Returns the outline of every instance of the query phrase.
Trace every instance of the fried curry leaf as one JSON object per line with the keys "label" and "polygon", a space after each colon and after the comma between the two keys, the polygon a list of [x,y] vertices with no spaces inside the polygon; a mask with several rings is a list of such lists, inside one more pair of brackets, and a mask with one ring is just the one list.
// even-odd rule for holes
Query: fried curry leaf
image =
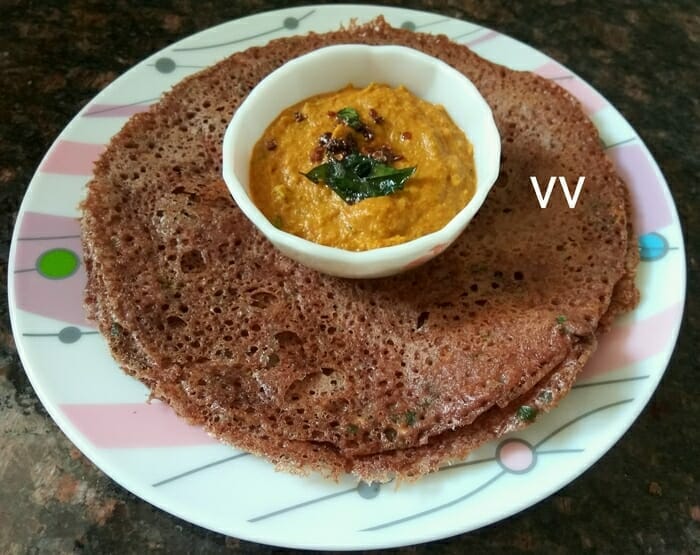
{"label": "fried curry leaf", "polygon": [[539,411],[536,407],[532,407],[528,405],[523,405],[518,408],[517,412],[517,416],[521,421],[530,422],[534,421]]}
{"label": "fried curry leaf", "polygon": [[349,204],[353,204],[367,198],[385,196],[402,189],[407,180],[414,174],[416,167],[400,168],[395,168],[377,161],[371,157],[360,153],[353,153],[341,160],[331,160],[314,168],[303,175],[315,183],[323,183],[329,187]]}
{"label": "fried curry leaf", "polygon": [[361,120],[359,114],[355,108],[349,107],[345,107],[338,111],[336,115],[342,121],[347,125],[352,128],[359,131],[363,129],[364,125]]}

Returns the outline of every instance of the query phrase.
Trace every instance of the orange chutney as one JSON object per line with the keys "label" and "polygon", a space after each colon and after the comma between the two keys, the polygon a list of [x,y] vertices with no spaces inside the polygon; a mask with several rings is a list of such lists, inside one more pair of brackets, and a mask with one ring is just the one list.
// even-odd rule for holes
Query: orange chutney
{"label": "orange chutney", "polygon": [[[250,164],[250,192],[253,201],[268,219],[280,229],[320,244],[358,251],[399,244],[433,232],[443,227],[467,204],[474,194],[476,183],[473,148],[463,132],[451,119],[443,107],[422,100],[403,87],[394,88],[380,84],[372,84],[362,90],[349,85],[336,92],[313,96],[285,110],[272,122],[254,148]],[[343,157],[323,149],[324,139],[348,140],[361,152],[380,157],[395,168],[416,167],[415,171],[401,189],[384,196],[375,196],[350,204],[324,183],[315,183],[303,175],[330,157]],[[354,129],[336,115],[347,106],[358,112],[364,127],[361,131]]]}

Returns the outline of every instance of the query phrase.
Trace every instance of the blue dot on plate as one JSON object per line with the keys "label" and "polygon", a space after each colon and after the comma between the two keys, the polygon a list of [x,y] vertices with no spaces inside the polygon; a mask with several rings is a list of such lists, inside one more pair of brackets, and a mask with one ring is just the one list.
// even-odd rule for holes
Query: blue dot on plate
{"label": "blue dot on plate", "polygon": [[410,21],[406,21],[402,23],[401,28],[406,30],[413,31],[416,29],[416,25],[414,22]]}
{"label": "blue dot on plate", "polygon": [[366,499],[371,499],[375,497],[379,494],[381,483],[376,482],[367,483],[363,481],[358,484],[357,491],[360,496]]}
{"label": "blue dot on plate", "polygon": [[644,261],[654,261],[663,258],[667,253],[669,249],[669,245],[668,242],[664,236],[655,232],[651,232],[639,237],[638,243],[639,241],[640,258]]}

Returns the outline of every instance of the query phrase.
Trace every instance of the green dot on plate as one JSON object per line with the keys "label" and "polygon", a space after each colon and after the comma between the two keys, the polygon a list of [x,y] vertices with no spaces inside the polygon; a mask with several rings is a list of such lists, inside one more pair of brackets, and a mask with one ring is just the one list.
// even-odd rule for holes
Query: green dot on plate
{"label": "green dot on plate", "polygon": [[43,252],[37,260],[36,267],[37,271],[43,276],[50,279],[63,279],[69,277],[75,273],[79,266],[80,262],[78,255],[74,252],[70,250],[62,248],[57,248]]}

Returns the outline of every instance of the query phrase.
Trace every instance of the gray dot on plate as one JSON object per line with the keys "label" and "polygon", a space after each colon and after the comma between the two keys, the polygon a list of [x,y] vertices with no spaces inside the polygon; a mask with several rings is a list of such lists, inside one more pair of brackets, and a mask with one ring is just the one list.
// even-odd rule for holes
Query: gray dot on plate
{"label": "gray dot on plate", "polygon": [[175,70],[176,66],[175,61],[168,57],[164,57],[158,59],[155,64],[156,69],[161,73],[169,73]]}
{"label": "gray dot on plate", "polygon": [[299,24],[299,20],[297,18],[293,17],[287,17],[289,18],[285,18],[283,24],[286,29],[295,29],[297,28]]}
{"label": "gray dot on plate", "polygon": [[80,330],[77,327],[69,326],[60,330],[58,337],[59,341],[66,344],[70,344],[75,342],[79,340],[82,334]]}
{"label": "gray dot on plate", "polygon": [[405,21],[401,26],[402,29],[413,31],[417,28],[414,22],[410,21]]}
{"label": "gray dot on plate", "polygon": [[375,497],[379,494],[381,484],[377,482],[373,482],[369,484],[363,481],[358,484],[357,490],[359,495],[363,498],[367,499],[371,499]]}

